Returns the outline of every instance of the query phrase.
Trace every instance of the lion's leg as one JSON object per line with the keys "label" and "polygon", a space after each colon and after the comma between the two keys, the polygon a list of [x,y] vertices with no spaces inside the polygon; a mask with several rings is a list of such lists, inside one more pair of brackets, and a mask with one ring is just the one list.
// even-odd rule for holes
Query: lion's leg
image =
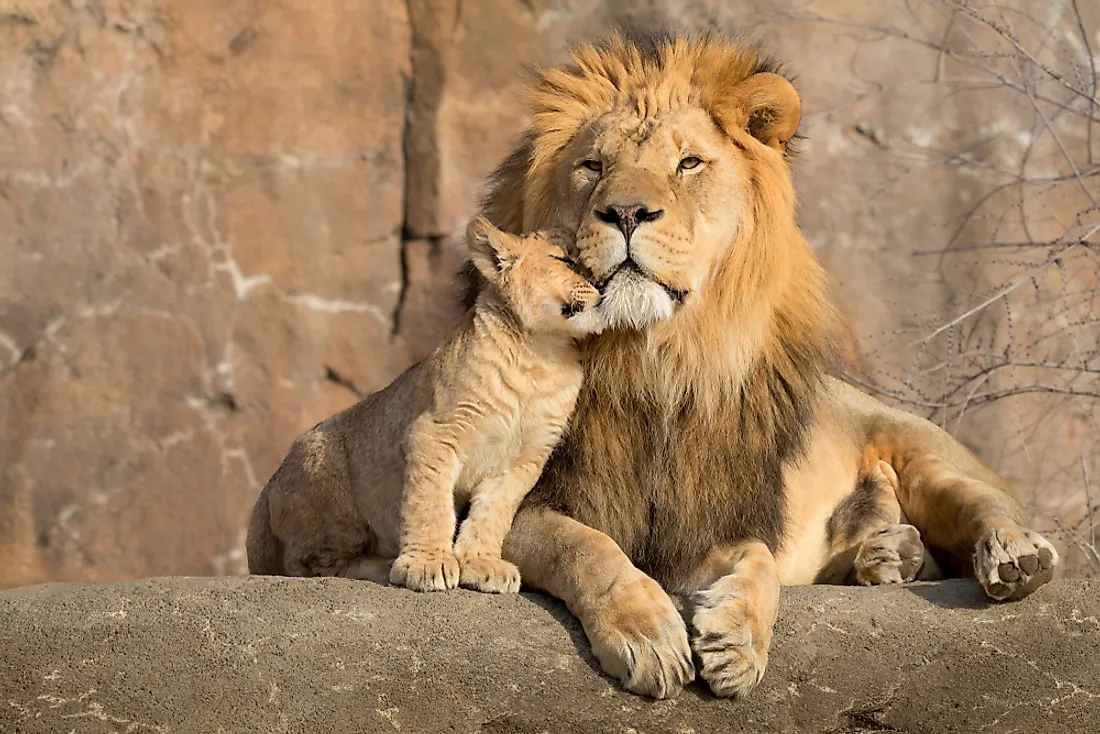
{"label": "lion's leg", "polygon": [[747,542],[714,549],[696,572],[695,583],[700,590],[695,594],[691,643],[702,664],[701,674],[716,696],[740,697],[752,690],[761,680],[767,665],[768,654],[777,615],[780,586],[776,561],[767,546],[759,542]]}
{"label": "lion's leg", "polygon": [[401,534],[400,551],[390,570],[390,582],[419,591],[431,591],[455,588],[459,580],[459,567],[453,549],[456,520],[454,488],[461,471],[461,461],[447,431],[429,418],[416,421],[410,436],[408,467],[401,514]]}
{"label": "lion's leg", "polygon": [[503,544],[518,507],[539,477],[543,464],[541,460],[515,466],[507,472],[484,480],[473,492],[469,513],[460,527],[454,550],[460,566],[460,586],[490,593],[518,592],[521,584],[521,576],[518,568],[501,557]]}
{"label": "lion's leg", "polygon": [[884,461],[880,461],[862,475],[854,491],[839,504],[827,524],[827,536],[832,548],[832,559],[818,577],[817,583],[857,583],[863,585],[877,585],[944,578],[941,569],[923,542],[917,528],[907,523],[897,495],[899,481],[894,469]]}
{"label": "lion's leg", "polygon": [[1029,529],[1023,508],[1007,489],[993,485],[967,474],[939,457],[926,455],[915,458],[906,463],[901,472],[899,494],[904,512],[913,524],[920,528],[926,544],[944,549],[959,559],[973,558],[973,572],[991,598],[998,599],[1016,599],[1024,597],[1051,579],[1058,559],[1055,549],[1039,534]]}
{"label": "lion's leg", "polygon": [[626,690],[658,698],[675,696],[684,684],[694,679],[694,671],[685,623],[669,597],[654,580],[635,567],[611,538],[558,512],[543,508],[520,509],[504,544],[504,556],[519,566],[525,584],[560,598],[582,624],[597,659],[606,673],[621,680]]}

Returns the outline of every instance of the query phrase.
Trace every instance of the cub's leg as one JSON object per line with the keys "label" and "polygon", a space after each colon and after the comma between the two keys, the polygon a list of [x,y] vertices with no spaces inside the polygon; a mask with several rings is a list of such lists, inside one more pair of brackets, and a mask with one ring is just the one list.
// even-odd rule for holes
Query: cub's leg
{"label": "cub's leg", "polygon": [[391,566],[389,577],[391,582],[418,591],[434,591],[456,588],[459,580],[459,567],[453,548],[456,521],[454,489],[461,471],[461,464],[450,428],[436,423],[429,415],[415,421],[409,440],[408,465],[402,507],[400,553]]}
{"label": "cub's leg", "polygon": [[388,582],[391,570],[392,560],[379,557],[363,556],[350,561],[341,568],[335,575],[342,578],[367,581],[383,584]]}
{"label": "cub's leg", "polygon": [[537,507],[520,509],[504,544],[504,556],[519,565],[525,583],[561,599],[582,624],[597,659],[606,673],[620,680],[628,691],[657,698],[676,696],[684,684],[693,680],[695,673],[685,623],[669,597],[655,581],[635,567],[610,537],[553,510]]}
{"label": "cub's leg", "polygon": [[287,570],[289,575],[305,577],[334,577],[370,581],[383,584],[388,582],[391,564],[390,560],[381,557],[369,555],[351,555],[347,553],[333,553],[324,549],[307,551],[291,548],[287,555]]}
{"label": "cub's leg", "polygon": [[371,525],[373,519],[362,516],[352,484],[347,459],[348,454],[339,433],[321,426],[313,428],[295,441],[287,455],[260,495],[248,532],[249,572],[310,577],[315,576],[342,576],[377,579],[377,572],[366,576],[365,567],[387,563],[374,557],[378,549],[378,537]]}
{"label": "cub's leg", "polygon": [[899,499],[908,518],[920,529],[927,542],[933,546],[943,548],[958,558],[972,558],[974,573],[988,595],[997,600],[1018,599],[1028,595],[1052,578],[1059,555],[1047,540],[1028,527],[1025,513],[1006,485],[998,486],[965,473],[951,463],[934,455],[920,455],[908,461],[900,472]]}
{"label": "cub's leg", "polygon": [[460,567],[460,586],[491,593],[518,592],[521,584],[519,568],[501,558],[503,543],[518,507],[539,477],[543,464],[541,460],[517,465],[507,472],[484,480],[474,491],[469,512],[460,529],[454,548]]}
{"label": "cub's leg", "polygon": [[696,592],[692,621],[691,645],[701,662],[701,674],[715,695],[725,697],[743,697],[759,683],[765,672],[774,625],[777,617],[780,586],[777,563],[766,545],[759,542],[747,542],[713,550],[697,571],[695,582],[703,590]]}

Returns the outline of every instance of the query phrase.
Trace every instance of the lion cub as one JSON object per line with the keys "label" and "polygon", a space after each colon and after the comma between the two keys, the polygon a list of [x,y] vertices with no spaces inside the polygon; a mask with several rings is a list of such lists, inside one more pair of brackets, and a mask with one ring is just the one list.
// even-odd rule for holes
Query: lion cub
{"label": "lion cub", "polygon": [[[592,307],[601,299],[598,290],[577,272],[566,256],[561,233],[545,232],[522,237],[505,234],[479,216],[467,230],[470,259],[491,286],[475,302],[472,321],[430,357],[423,376],[424,405],[412,421],[408,436],[408,467],[402,508],[400,553],[391,568],[390,582],[423,591],[463,586],[489,592],[516,592],[520,586],[519,569],[501,558],[502,545],[519,504],[537,480],[548,457],[561,438],[574,407],[583,375],[574,339],[600,330],[600,321]],[[451,549],[455,528],[455,502],[470,497],[470,510]]]}
{"label": "lion cub", "polygon": [[[387,559],[397,557],[387,571],[390,582],[425,592],[462,586],[489,592],[516,592],[520,587],[519,569],[501,558],[502,545],[518,506],[537,480],[572,413],[583,376],[575,339],[602,330],[602,318],[593,307],[601,300],[598,290],[578,273],[563,248],[567,235],[553,230],[520,237],[499,231],[480,216],[466,230],[470,259],[488,283],[460,326],[425,360],[410,368],[386,388],[322,423],[299,438],[258,499],[249,530],[247,548],[251,573],[342,576],[384,581]],[[471,507],[455,541],[456,508],[469,501]]]}

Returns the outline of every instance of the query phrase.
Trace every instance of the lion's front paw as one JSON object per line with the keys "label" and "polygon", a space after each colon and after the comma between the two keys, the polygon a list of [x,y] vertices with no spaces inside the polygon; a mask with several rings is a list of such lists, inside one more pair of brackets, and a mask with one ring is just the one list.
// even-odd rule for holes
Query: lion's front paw
{"label": "lion's front paw", "polygon": [[1051,579],[1059,559],[1055,548],[1037,532],[1016,526],[993,530],[977,544],[974,557],[974,567],[976,576],[990,597],[997,600],[1016,600],[1026,596]]}
{"label": "lion's front paw", "polygon": [[460,568],[457,560],[450,548],[431,551],[411,551],[403,553],[393,562],[390,571],[390,582],[417,591],[438,591],[456,588],[460,577]]}
{"label": "lion's front paw", "polygon": [[701,675],[716,696],[742,698],[762,680],[768,661],[768,641],[753,633],[753,612],[750,601],[739,596],[727,595],[713,589],[697,594],[697,605],[692,618],[692,647],[701,660]]}
{"label": "lion's front paw", "polygon": [[857,553],[854,564],[858,583],[866,586],[910,582],[916,579],[925,562],[926,551],[919,532],[915,526],[904,524],[897,524],[886,528],[862,543]]}
{"label": "lion's front paw", "polygon": [[515,593],[519,591],[521,584],[520,572],[516,566],[498,557],[490,556],[467,556],[459,559],[460,571],[460,586],[488,593]]}
{"label": "lion's front paw", "polygon": [[695,673],[686,627],[681,616],[664,590],[648,576],[643,576],[613,589],[599,611],[582,620],[594,654],[606,673],[620,680],[627,691],[660,699],[675,696],[685,684],[693,680]]}

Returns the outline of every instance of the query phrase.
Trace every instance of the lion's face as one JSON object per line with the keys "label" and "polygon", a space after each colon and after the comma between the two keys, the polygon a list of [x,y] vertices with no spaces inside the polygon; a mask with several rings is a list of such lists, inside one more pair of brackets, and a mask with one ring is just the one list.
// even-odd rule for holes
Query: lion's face
{"label": "lion's face", "polygon": [[[559,225],[577,233],[578,259],[589,269],[604,293],[601,308],[613,328],[638,329],[696,310],[696,304],[737,296],[739,290],[758,287],[756,274],[776,270],[773,253],[748,252],[754,229],[763,226],[774,230],[782,212],[793,224],[793,191],[785,158],[786,145],[799,125],[801,105],[793,86],[750,51],[731,43],[673,38],[647,45],[614,36],[607,44],[575,48],[572,65],[543,71],[533,91],[533,123],[527,145],[498,168],[497,186],[490,200],[498,221],[521,232]],[[522,222],[511,217],[522,206]]]}
{"label": "lion's face", "polygon": [[578,257],[604,291],[602,310],[613,325],[637,329],[671,317],[678,308],[691,301],[733,241],[746,200],[745,171],[739,149],[703,109],[689,105],[644,119],[633,110],[614,110],[595,119],[581,129],[564,152],[557,175],[558,216],[562,226],[577,232]]}

